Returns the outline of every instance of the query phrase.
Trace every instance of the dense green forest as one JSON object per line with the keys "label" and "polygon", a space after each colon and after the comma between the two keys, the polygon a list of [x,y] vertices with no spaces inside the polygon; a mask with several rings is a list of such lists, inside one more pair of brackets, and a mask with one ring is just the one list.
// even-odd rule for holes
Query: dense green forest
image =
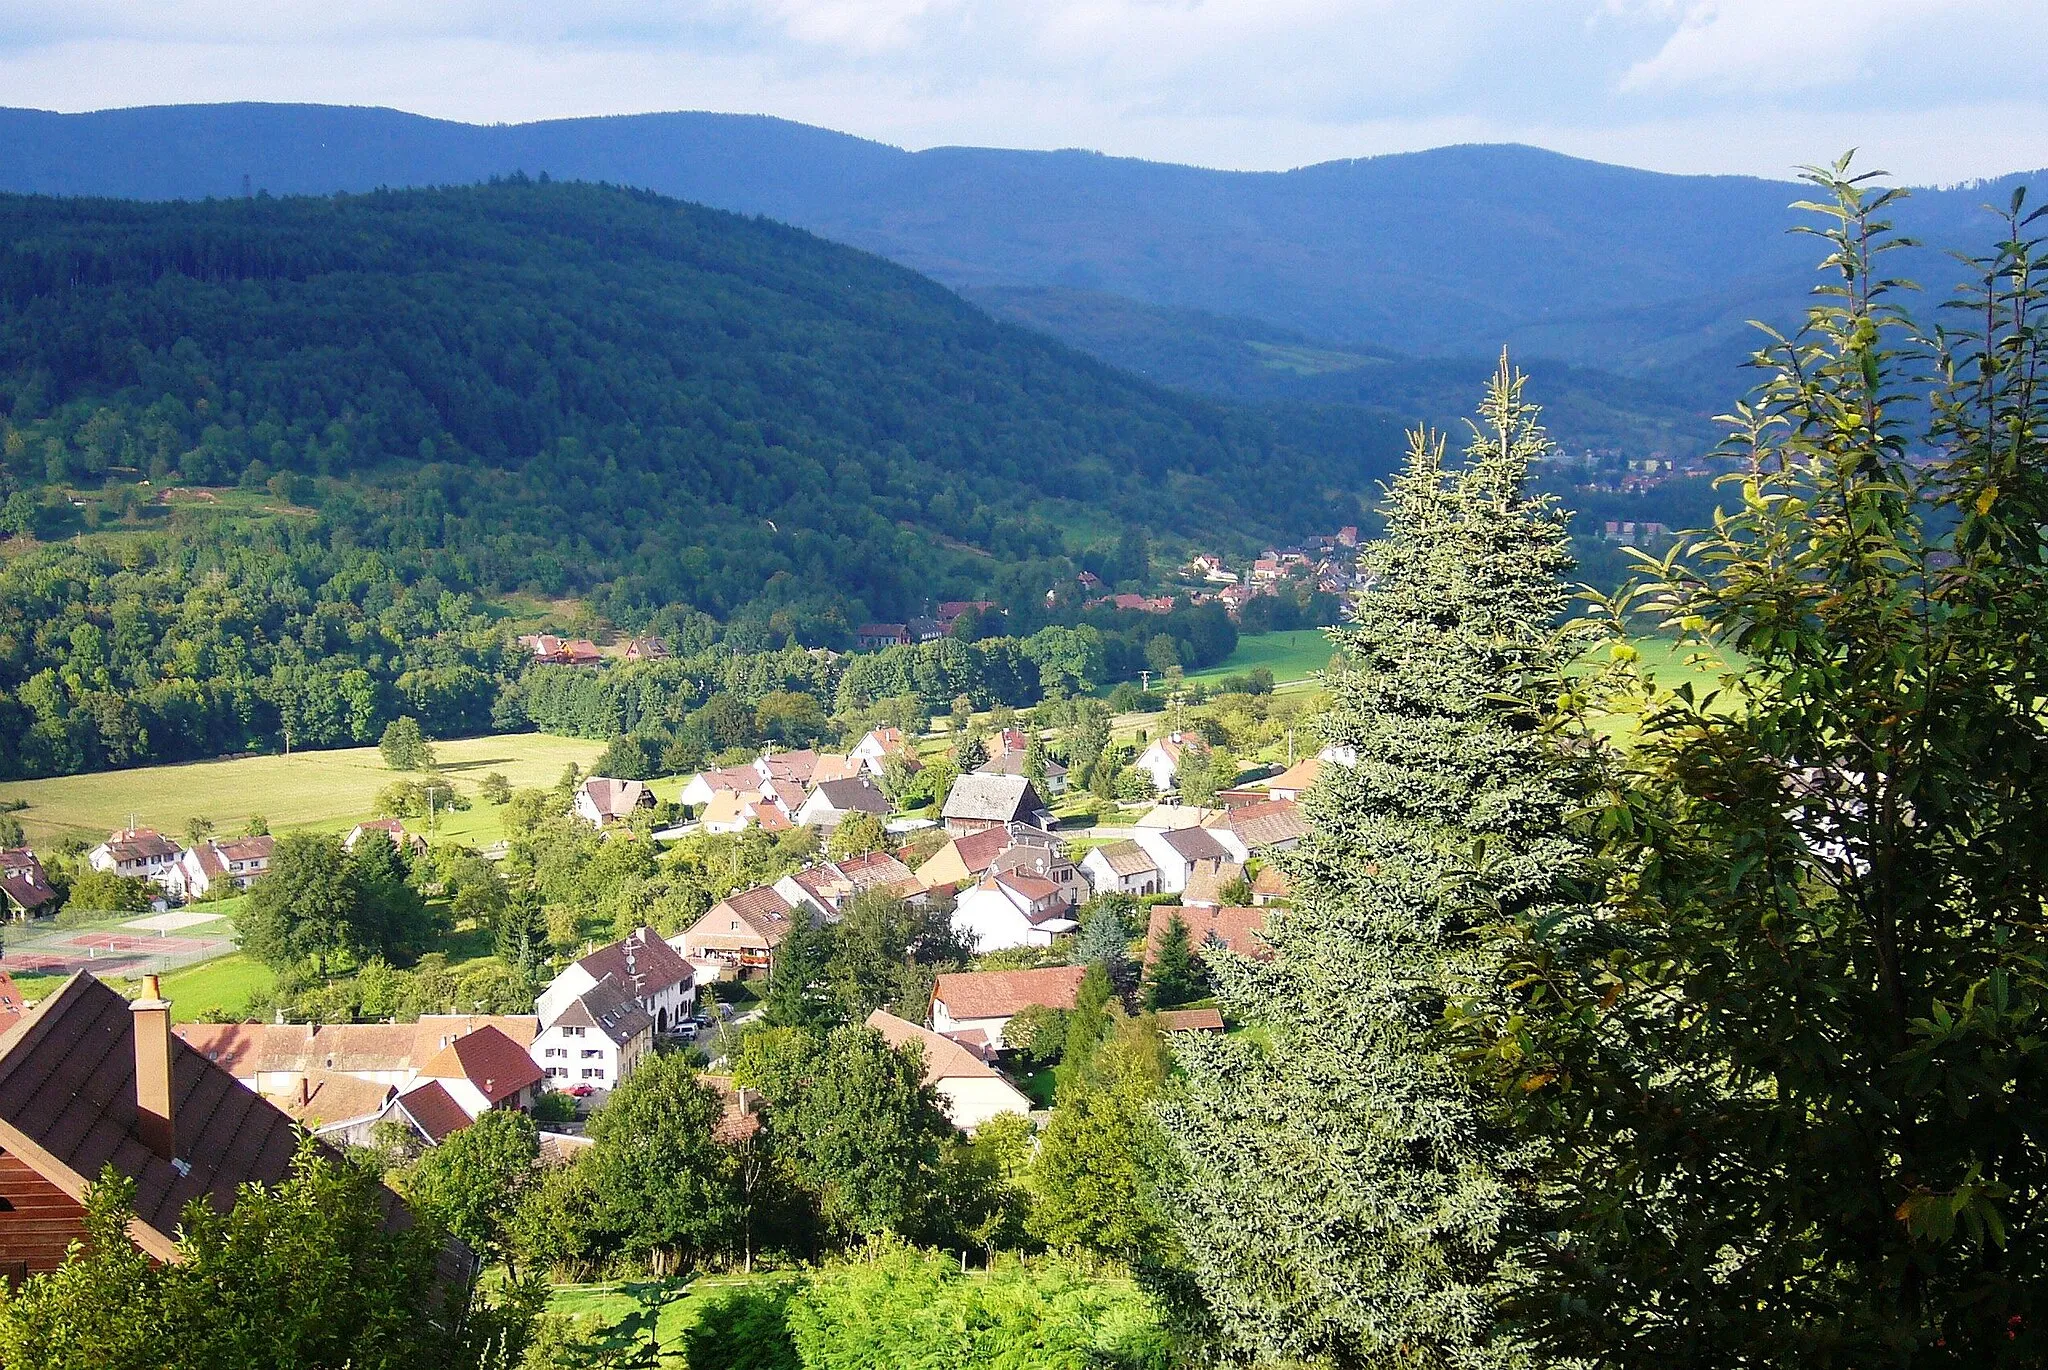
{"label": "dense green forest", "polygon": [[[1391,434],[1237,412],[1159,390],[984,314],[911,271],[787,228],[613,188],[520,180],[468,189],[189,205],[0,198],[0,488],[0,772],[37,775],[246,749],[364,743],[401,711],[442,735],[522,723],[499,607],[507,594],[578,599],[600,618],[669,636],[680,650],[772,651],[791,643],[844,649],[862,620],[912,615],[941,598],[993,597],[1014,610],[1006,631],[1027,638],[1045,626],[1044,592],[1087,566],[1144,586],[1143,528],[1231,547],[1359,520]],[[1103,622],[1097,678],[1134,671],[1158,625]],[[1216,631],[1169,625],[1188,665],[1221,660]],[[1036,662],[1018,685],[994,690],[1010,701],[1042,688]]]}

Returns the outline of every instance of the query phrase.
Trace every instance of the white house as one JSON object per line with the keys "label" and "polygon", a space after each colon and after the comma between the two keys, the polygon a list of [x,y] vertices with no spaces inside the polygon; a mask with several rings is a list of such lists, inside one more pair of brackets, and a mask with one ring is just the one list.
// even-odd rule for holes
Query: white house
{"label": "white house", "polygon": [[887,758],[893,754],[914,760],[912,751],[901,729],[894,727],[884,727],[871,730],[851,749],[848,756],[870,774],[878,778],[882,775]]}
{"label": "white house", "polygon": [[113,873],[125,877],[156,880],[169,870],[180,854],[180,846],[152,830],[131,827],[113,832],[108,839],[90,850],[87,856],[88,863],[94,870]]}
{"label": "white house", "polygon": [[696,998],[694,972],[689,962],[654,930],[643,926],[620,941],[604,946],[564,968],[538,997],[537,1012],[544,1029],[566,1010],[569,1002],[608,978],[652,1020],[655,1033],[668,1033],[694,1013]]}
{"label": "white house", "polygon": [[525,1109],[531,1106],[543,1090],[544,1073],[526,1048],[495,1026],[488,1025],[458,1037],[420,1065],[412,1088],[424,1081],[438,1081],[473,1120],[491,1108]]}
{"label": "white house", "polygon": [[1006,1050],[1004,1030],[1012,1016],[1031,1004],[1069,1011],[1075,1007],[1078,989],[1086,970],[1085,966],[1061,966],[1013,971],[945,973],[937,976],[930,1007],[931,1029],[972,1046],[977,1040],[993,1051]]}
{"label": "white house", "polygon": [[761,778],[751,764],[703,771],[690,777],[679,794],[679,803],[694,809],[700,809],[711,802],[715,795],[721,792],[758,792]]}
{"label": "white house", "polygon": [[655,1022],[626,988],[609,976],[568,999],[553,1018],[543,1017],[543,1025],[531,1051],[551,1087],[562,1091],[584,1086],[608,1091],[628,1076],[654,1047]]}
{"label": "white house", "polygon": [[794,818],[797,825],[833,829],[851,813],[864,812],[885,819],[891,810],[890,803],[872,777],[864,774],[854,778],[828,780],[817,784],[796,810]]}
{"label": "white house", "polygon": [[1321,757],[1310,757],[1299,762],[1265,782],[1266,793],[1274,800],[1296,802],[1303,794],[1318,778],[1323,763]]}
{"label": "white house", "polygon": [[1197,734],[1174,732],[1153,740],[1133,763],[1134,767],[1149,774],[1155,789],[1162,793],[1174,787],[1182,757],[1190,750],[1205,751],[1209,748],[1206,740]]}
{"label": "white house", "polygon": [[638,809],[655,807],[655,797],[646,782],[593,776],[584,780],[577,790],[573,805],[575,815],[594,826],[602,827],[608,823],[629,818]]}
{"label": "white house", "polygon": [[[999,752],[977,769],[976,774],[1023,776],[1027,775],[1028,753],[1027,749],[1007,749]],[[1048,757],[1043,759],[1043,774],[1036,783],[1041,783],[1046,796],[1056,796],[1064,793],[1067,787],[1067,768]]]}
{"label": "white house", "polygon": [[958,1129],[970,1133],[998,1114],[1011,1113],[1029,1116],[1032,1101],[988,1062],[963,1045],[926,1028],[878,1010],[867,1019],[867,1025],[880,1033],[891,1045],[899,1048],[914,1042],[921,1050],[925,1082],[934,1088],[943,1111]]}
{"label": "white house", "polygon": [[971,938],[977,954],[1020,946],[1050,946],[1057,935],[1075,930],[1078,926],[1071,916],[1072,907],[1057,882],[1021,873],[991,874],[958,895],[951,922],[955,930]]}
{"label": "white house", "polygon": [[175,899],[199,899],[220,888],[247,889],[254,880],[268,870],[275,840],[267,835],[220,841],[210,840],[184,850],[157,881]]}
{"label": "white house", "polygon": [[1136,896],[1159,893],[1160,874],[1156,860],[1137,841],[1121,840],[1089,850],[1079,864],[1096,893],[1119,893]]}
{"label": "white house", "polygon": [[1229,861],[1233,854],[1208,828],[1193,827],[1166,830],[1139,829],[1135,841],[1155,861],[1160,877],[1157,893],[1178,893],[1185,888],[1189,873],[1198,861]]}

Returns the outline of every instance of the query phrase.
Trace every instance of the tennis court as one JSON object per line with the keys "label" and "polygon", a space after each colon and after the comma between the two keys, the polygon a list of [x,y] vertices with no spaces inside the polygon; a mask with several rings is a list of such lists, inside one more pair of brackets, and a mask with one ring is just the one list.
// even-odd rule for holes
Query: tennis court
{"label": "tennis court", "polygon": [[87,969],[102,977],[127,976],[169,971],[227,954],[236,948],[231,924],[221,919],[217,933],[176,935],[162,927],[154,931],[128,923],[107,928],[61,929],[24,933],[10,930],[0,962],[0,968],[9,972],[66,975]]}

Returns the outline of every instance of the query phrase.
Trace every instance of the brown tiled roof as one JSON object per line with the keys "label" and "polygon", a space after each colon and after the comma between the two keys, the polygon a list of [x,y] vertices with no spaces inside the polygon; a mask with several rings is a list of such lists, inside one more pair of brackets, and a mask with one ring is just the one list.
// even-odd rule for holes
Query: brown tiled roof
{"label": "brown tiled roof", "polygon": [[1265,782],[1267,790],[1295,790],[1306,789],[1316,781],[1321,769],[1321,763],[1317,757],[1308,757]]}
{"label": "brown tiled roof", "polygon": [[200,1053],[235,1075],[246,1079],[260,1072],[303,1072],[317,1068],[348,1073],[409,1070],[417,1064],[415,1053],[419,1030],[412,1024],[336,1024],[324,1025],[240,1023],[222,1024],[193,1023],[178,1026],[175,1033]]}
{"label": "brown tiled roof", "polygon": [[943,1002],[954,1019],[1009,1017],[1030,1004],[1068,1010],[1075,1007],[1077,991],[1087,968],[1080,966],[1062,966],[1026,970],[948,973],[937,976],[932,998],[935,1003]]}
{"label": "brown tiled roof", "polygon": [[641,926],[625,938],[601,948],[580,959],[578,963],[595,981],[611,976],[632,989],[635,997],[645,999],[670,986],[693,983],[695,973],[687,960],[651,928]]}
{"label": "brown tiled roof", "polygon": [[615,1044],[624,1045],[651,1029],[654,1021],[635,996],[615,977],[607,976],[571,1000],[550,1026],[558,1024],[593,1027],[605,1033]]}
{"label": "brown tiled roof", "polygon": [[859,811],[877,815],[885,815],[890,812],[891,805],[879,787],[869,778],[864,775],[857,778],[833,780],[819,784],[814,792],[824,796],[824,801],[836,811],[843,812]]}
{"label": "brown tiled roof", "polygon": [[1222,890],[1243,876],[1243,866],[1224,860],[1206,860],[1197,863],[1189,872],[1182,898],[1184,904],[1213,906],[1222,903]]}
{"label": "brown tiled roof", "polygon": [[[1025,776],[1028,762],[1028,751],[1006,751],[998,754],[977,769],[977,774]],[[1047,778],[1063,777],[1067,772],[1064,766],[1048,757],[1044,759],[1044,773]]]}
{"label": "brown tiled roof", "polygon": [[1190,946],[1199,951],[1214,936],[1234,952],[1263,959],[1272,954],[1259,937],[1269,911],[1263,908],[1236,906],[1215,908],[1166,905],[1155,905],[1152,910],[1146,939],[1145,962],[1151,963],[1173,917],[1178,914],[1189,930]]}
{"label": "brown tiled roof", "polygon": [[0,969],[0,1035],[10,1028],[27,1011],[23,999],[10,974]]}
{"label": "brown tiled roof", "polygon": [[[171,1040],[172,1106],[178,1163],[160,1157],[137,1133],[135,1019],[127,1000],[86,972],[75,974],[0,1039],[0,1146],[76,1199],[107,1164],[133,1180],[137,1240],[150,1255],[167,1260],[173,1253],[181,1212],[190,1201],[201,1198],[223,1214],[232,1208],[239,1186],[253,1182],[274,1184],[285,1178],[299,1143],[291,1118],[174,1036]],[[411,1220],[397,1196],[384,1191],[387,1227],[403,1226]]]}
{"label": "brown tiled roof", "polygon": [[275,838],[267,833],[209,844],[227,861],[268,860],[274,852]]}
{"label": "brown tiled roof", "polygon": [[55,888],[37,882],[29,875],[0,874],[0,889],[16,906],[32,911],[48,903],[56,897]]}
{"label": "brown tiled roof", "polygon": [[733,893],[706,913],[706,918],[722,914],[729,919],[735,917],[773,947],[789,929],[791,904],[770,886],[758,886]]}
{"label": "brown tiled roof", "polygon": [[1164,831],[1160,839],[1188,861],[1228,861],[1231,854],[1208,830],[1198,827],[1186,827]]}
{"label": "brown tiled roof", "polygon": [[1284,871],[1277,865],[1269,861],[1262,865],[1257,875],[1252,882],[1252,890],[1255,895],[1274,897],[1281,897],[1287,895],[1292,887]]}
{"label": "brown tiled roof", "polygon": [[652,807],[653,795],[644,781],[592,776],[583,781],[579,789],[603,818],[614,819],[629,817],[641,806]]}
{"label": "brown tiled roof", "polygon": [[988,870],[995,860],[1011,843],[1010,834],[1001,827],[985,829],[953,840],[956,852],[970,874],[979,875]]}
{"label": "brown tiled roof", "polygon": [[273,1098],[273,1102],[296,1121],[310,1129],[345,1123],[372,1116],[382,1111],[395,1092],[395,1086],[366,1081],[353,1076],[323,1071],[308,1072],[305,1102],[295,1095]]}
{"label": "brown tiled roof", "polygon": [[1223,1031],[1224,1023],[1220,1010],[1213,1008],[1160,1011],[1157,1015],[1159,1029],[1163,1032],[1206,1031]]}
{"label": "brown tiled roof", "polygon": [[492,1105],[542,1081],[546,1076],[525,1049],[495,1027],[488,1026],[458,1038],[419,1067],[421,1076],[433,1079],[467,1078]]}
{"label": "brown tiled roof", "polygon": [[182,848],[152,829],[131,829],[115,831],[104,844],[115,859],[120,862],[149,861],[175,857]]}
{"label": "brown tiled roof", "polygon": [[895,1048],[914,1041],[922,1045],[925,1083],[936,1085],[941,1079],[962,1077],[999,1078],[998,1072],[968,1048],[940,1034],[880,1010],[875,1010],[866,1021],[867,1026],[877,1031]]}
{"label": "brown tiled roof", "polygon": [[1125,839],[1106,844],[1096,850],[1099,856],[1106,862],[1113,873],[1120,877],[1128,877],[1157,871],[1156,861],[1136,841]]}
{"label": "brown tiled roof", "polygon": [[472,1119],[437,1080],[428,1080],[398,1097],[396,1104],[428,1139],[436,1144],[470,1124]]}
{"label": "brown tiled roof", "polygon": [[729,1076],[701,1075],[699,1080],[719,1094],[724,1112],[713,1130],[713,1139],[730,1146],[755,1135],[761,1130],[759,1091],[740,1089]]}
{"label": "brown tiled roof", "polygon": [[1297,840],[1309,833],[1309,827],[1297,802],[1286,800],[1267,800],[1230,809],[1222,819],[1214,821],[1211,826],[1228,826],[1248,848],[1255,850]]}

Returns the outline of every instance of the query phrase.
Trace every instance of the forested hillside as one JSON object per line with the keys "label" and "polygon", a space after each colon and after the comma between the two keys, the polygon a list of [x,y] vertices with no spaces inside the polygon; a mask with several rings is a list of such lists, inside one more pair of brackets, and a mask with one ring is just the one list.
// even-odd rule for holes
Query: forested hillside
{"label": "forested hillside", "polygon": [[1394,433],[1307,416],[1298,427],[1159,390],[983,313],[910,271],[786,227],[617,189],[520,181],[462,189],[187,204],[0,198],[0,418],[7,561],[0,571],[0,692],[10,772],[37,774],[267,745],[359,742],[398,708],[449,732],[487,727],[506,675],[494,599],[573,597],[627,627],[687,624],[694,645],[846,647],[863,619],[905,617],[940,599],[981,597],[1030,606],[1133,524],[1237,545],[1357,521]]}
{"label": "forested hillside", "polygon": [[[1808,251],[1785,231],[1791,184],[1750,177],[1674,176],[1589,162],[1523,146],[1469,146],[1331,162],[1274,173],[1229,172],[1067,151],[943,148],[914,152],[779,119],[702,113],[655,114],[482,127],[376,109],[246,104],[117,110],[75,115],[0,110],[0,189],[155,198],[305,193],[475,181],[514,170],[627,184],[791,223],[890,257],[956,287],[1020,286],[1086,289],[1163,307],[1250,318],[1333,345],[1372,344],[1410,354],[1489,358],[1505,341],[1521,354],[1684,384],[1705,408],[1743,387],[1734,367],[1752,346],[1747,319],[1796,320],[1806,301]],[[1902,225],[1930,244],[1903,269],[1937,290],[1952,283],[1943,250],[1982,240],[1981,204],[2003,200],[2006,186],[1924,190],[1897,209]]]}
{"label": "forested hillside", "polygon": [[823,636],[858,614],[904,613],[932,597],[999,588],[1004,568],[1070,551],[1066,526],[1132,520],[1164,529],[1271,536],[1352,517],[1378,468],[1363,445],[1338,454],[1290,448],[1275,425],[1160,392],[983,314],[915,274],[789,229],[623,191],[584,186],[509,184],[340,199],[151,205],[18,199],[0,203],[0,401],[11,415],[7,473],[19,487],[97,485],[112,475],[216,486],[283,471],[309,478],[325,526],[398,554],[416,549],[442,578],[488,589],[598,591],[618,611],[680,602],[725,618],[764,598],[805,605],[797,630]]}

